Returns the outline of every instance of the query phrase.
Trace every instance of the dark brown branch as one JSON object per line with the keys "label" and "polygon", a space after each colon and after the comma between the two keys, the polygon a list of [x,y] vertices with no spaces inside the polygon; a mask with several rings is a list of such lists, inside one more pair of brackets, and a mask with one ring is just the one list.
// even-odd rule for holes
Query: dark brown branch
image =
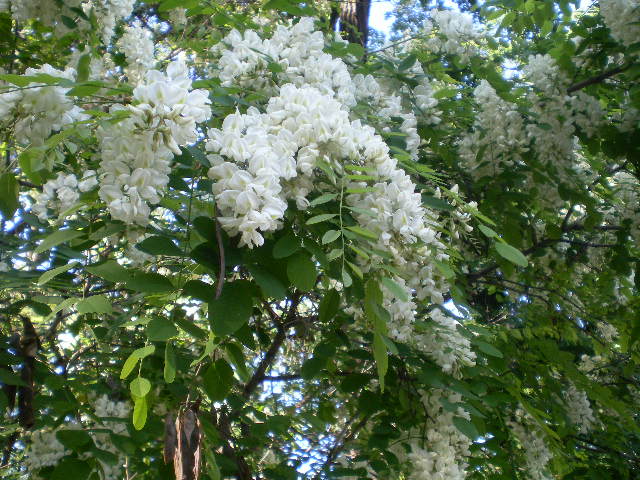
{"label": "dark brown branch", "polygon": [[264,380],[266,371],[273,363],[281,346],[286,338],[286,329],[278,324],[276,335],[268,350],[256,369],[250,380],[248,381],[243,390],[243,398],[249,398],[258,385]]}
{"label": "dark brown branch", "polygon": [[577,83],[571,86],[567,89],[567,93],[571,93],[582,89],[591,85],[598,84],[606,79],[623,72],[633,65],[631,64],[628,65],[614,68],[603,73],[585,80]]}

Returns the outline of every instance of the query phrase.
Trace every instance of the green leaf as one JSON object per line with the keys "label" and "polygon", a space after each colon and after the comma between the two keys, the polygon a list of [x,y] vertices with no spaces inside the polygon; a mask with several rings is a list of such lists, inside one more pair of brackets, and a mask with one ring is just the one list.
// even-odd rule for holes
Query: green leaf
{"label": "green leaf", "polygon": [[248,281],[236,281],[229,283],[225,283],[220,298],[209,303],[209,321],[215,334],[220,337],[231,335],[248,322],[253,310],[253,298],[255,289]]}
{"label": "green leaf", "polygon": [[275,244],[273,250],[273,257],[276,259],[280,259],[288,257],[300,249],[300,243],[298,239],[292,234],[287,234],[278,240]]}
{"label": "green leaf", "polygon": [[341,235],[341,231],[337,230],[329,230],[323,235],[322,240],[322,244],[325,245],[334,241],[338,239]]}
{"label": "green leaf", "polygon": [[321,323],[325,323],[331,320],[338,313],[340,304],[340,294],[334,289],[329,289],[325,294],[321,300],[319,306],[318,321]]}
{"label": "green leaf", "polygon": [[141,430],[146,423],[147,417],[147,406],[146,397],[134,397],[134,401],[133,422],[134,428],[137,430]]}
{"label": "green leaf", "polygon": [[0,382],[7,385],[24,386],[28,386],[19,376],[14,373],[4,369],[5,368],[0,368]]}
{"label": "green leaf", "polygon": [[455,273],[451,267],[446,263],[439,260],[433,259],[433,263],[435,264],[437,269],[442,273],[445,278],[449,280],[455,277]]}
{"label": "green leaf", "polygon": [[404,288],[400,286],[397,282],[387,277],[382,277],[381,280],[382,283],[394,296],[402,301],[407,302],[410,300],[409,296]]}
{"label": "green leaf", "polygon": [[169,320],[163,317],[154,317],[148,324],[146,328],[147,337],[149,341],[165,341],[177,335],[178,331],[174,324]]}
{"label": "green leaf", "polygon": [[68,429],[63,429],[57,431],[55,435],[60,442],[66,447],[74,451],[80,447],[82,447],[92,442],[90,435],[84,430]]}
{"label": "green leaf", "polygon": [[351,226],[346,228],[353,232],[362,237],[373,240],[377,240],[378,239],[378,235],[371,231],[367,229],[357,226]]}
{"label": "green leaf", "polygon": [[322,195],[321,195],[310,202],[309,205],[312,207],[326,203],[327,203],[335,199],[338,195],[339,194],[333,194],[327,193]]}
{"label": "green leaf", "polygon": [[388,368],[388,359],[387,348],[383,336],[378,332],[374,332],[373,352],[376,364],[381,391],[384,392],[385,386],[385,378]]}
{"label": "green leaf", "polygon": [[509,261],[519,266],[524,267],[528,266],[528,260],[519,250],[508,244],[500,242],[496,242],[495,245],[496,251],[503,257]]}
{"label": "green leaf", "polygon": [[90,71],[91,54],[83,54],[78,61],[77,72],[77,82],[85,82],[89,79]]}
{"label": "green leaf", "polygon": [[102,295],[93,295],[82,300],[78,303],[77,308],[78,314],[98,313],[105,314],[109,314],[113,312],[111,302],[106,296]]}
{"label": "green leaf", "polygon": [[452,421],[456,428],[462,433],[470,439],[474,441],[480,436],[474,424],[470,421],[466,419],[461,417],[455,416]]}
{"label": "green leaf", "polygon": [[219,359],[214,362],[207,370],[203,376],[203,386],[206,393],[210,400],[216,402],[224,400],[229,392],[233,383],[233,370],[225,360]]}
{"label": "green leaf", "polygon": [[171,342],[167,342],[165,348],[165,352],[164,369],[163,373],[165,382],[170,384],[175,380],[176,372],[176,359],[175,352],[173,346]]}
{"label": "green leaf", "polygon": [[407,57],[402,60],[398,66],[398,70],[401,71],[405,71],[412,67],[415,63],[416,63],[417,59],[416,55],[410,53]]}
{"label": "green leaf", "polygon": [[337,216],[337,214],[322,214],[309,218],[305,224],[310,225],[320,223],[333,218]]}
{"label": "green leaf", "polygon": [[479,224],[478,227],[481,232],[486,236],[490,238],[494,238],[498,237],[498,234],[492,229],[482,224]]}
{"label": "green leaf", "polygon": [[249,265],[249,271],[264,294],[265,298],[272,298],[276,300],[280,300],[286,298],[287,289],[278,278],[267,270],[267,269],[257,265]]}
{"label": "green leaf", "polygon": [[122,266],[112,259],[105,262],[84,267],[87,272],[109,281],[116,283],[121,282],[128,282],[133,280],[133,273]]}
{"label": "green leaf", "polygon": [[193,337],[200,340],[206,340],[208,336],[207,332],[201,328],[197,325],[191,320],[178,315],[175,315],[172,319],[177,326],[184,331]]}
{"label": "green leaf", "polygon": [[309,291],[313,289],[316,283],[317,277],[317,273],[315,265],[308,254],[305,252],[299,252],[289,258],[287,265],[287,274],[292,284],[302,291]]}
{"label": "green leaf", "polygon": [[58,463],[50,477],[50,480],[67,480],[71,479],[76,480],[87,480],[91,474],[92,470],[88,463],[77,459],[65,457]]}
{"label": "green leaf", "polygon": [[126,286],[132,290],[147,293],[166,293],[174,290],[173,284],[166,277],[154,272],[136,272],[131,280],[127,281]]}
{"label": "green leaf", "polygon": [[14,175],[10,173],[7,173],[0,175],[0,212],[5,219],[10,221],[13,217],[19,206],[19,185]]}
{"label": "green leaf", "polygon": [[169,238],[160,236],[151,236],[136,244],[136,248],[150,255],[179,256],[183,256],[184,254]]}
{"label": "green leaf", "polygon": [[144,397],[150,392],[151,388],[151,382],[147,379],[143,377],[136,377],[130,384],[130,391],[134,397]]}
{"label": "green leaf", "polygon": [[126,360],[121,371],[120,379],[126,379],[133,370],[139,361],[155,352],[155,345],[149,345],[138,349],[132,352]]}
{"label": "green leaf", "polygon": [[486,353],[486,354],[494,357],[503,358],[503,353],[492,345],[486,342],[478,340],[475,340],[474,342],[482,352]]}
{"label": "green leaf", "polygon": [[62,243],[64,243],[76,238],[83,236],[84,232],[79,231],[70,229],[60,230],[56,231],[44,238],[42,242],[35,248],[34,253],[42,253]]}
{"label": "green leaf", "polygon": [[314,10],[308,7],[300,7],[299,3],[294,1],[288,0],[268,0],[263,6],[263,10],[275,10],[281,12],[285,12],[293,15],[300,16],[308,16],[314,14]]}
{"label": "green leaf", "polygon": [[70,263],[47,271],[42,274],[39,278],[37,283],[41,286],[47,283],[58,275],[67,271],[80,264],[76,260]]}

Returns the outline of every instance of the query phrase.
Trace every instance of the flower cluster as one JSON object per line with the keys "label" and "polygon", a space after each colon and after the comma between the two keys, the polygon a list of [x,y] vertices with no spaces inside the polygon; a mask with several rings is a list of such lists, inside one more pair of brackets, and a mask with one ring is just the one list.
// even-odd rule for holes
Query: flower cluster
{"label": "flower cluster", "polygon": [[130,16],[133,11],[135,0],[92,0],[88,5],[93,7],[102,30],[101,34],[103,43],[109,45],[114,34],[117,22]]}
{"label": "flower cluster", "polygon": [[[19,144],[37,146],[42,145],[52,132],[60,130],[68,125],[88,118],[79,107],[75,106],[71,98],[65,95],[71,89],[56,85],[50,85],[35,81],[21,89],[10,88],[7,92],[0,93],[0,122],[5,122],[10,119],[17,119],[14,128],[15,137]],[[77,73],[71,68],[61,71],[46,64],[38,69],[28,68],[25,73],[26,76],[35,76],[42,74],[72,81]]]}
{"label": "flower cluster", "polygon": [[127,60],[127,67],[125,70],[129,82],[136,85],[142,82],[146,74],[155,64],[154,51],[154,43],[150,32],[138,23],[125,26],[123,36],[118,40],[117,45],[124,54]]}
{"label": "flower cluster", "polygon": [[571,423],[578,427],[578,432],[585,434],[591,430],[596,422],[596,420],[588,398],[585,392],[577,389],[572,383],[565,392],[565,400],[567,407],[567,414]]}
{"label": "flower cluster", "polygon": [[462,480],[466,479],[466,459],[470,454],[469,448],[472,441],[459,431],[453,423],[453,418],[457,416],[470,421],[469,413],[459,406],[452,412],[442,407],[441,400],[454,404],[462,401],[462,397],[456,393],[446,393],[440,390],[435,390],[427,394],[423,394],[422,401],[428,417],[425,434],[421,431],[412,432],[411,437],[419,439],[411,441],[411,451],[407,456],[410,471],[409,480],[429,480],[433,479]]}
{"label": "flower cluster", "polygon": [[[106,395],[99,396],[93,405],[95,412],[95,416],[101,419],[96,427],[109,430],[114,434],[119,435],[128,436],[126,422],[131,410],[130,405],[125,402],[113,401]],[[122,468],[124,461],[122,454],[114,444],[109,433],[93,433],[92,437],[97,447],[103,450],[110,452],[118,457],[118,461],[112,464],[100,462],[103,480],[117,480],[122,478]],[[122,419],[121,421],[113,420],[117,418]]]}
{"label": "flower cluster", "polygon": [[523,153],[527,152],[529,141],[524,126],[524,120],[514,104],[508,102],[499,96],[494,89],[485,79],[474,90],[474,99],[480,107],[474,122],[474,130],[460,140],[459,145],[460,154],[475,176],[480,177],[497,174],[505,169],[509,169],[521,161]]}
{"label": "flower cluster", "polygon": [[424,32],[427,34],[434,32],[437,34],[428,39],[427,46],[432,52],[453,55],[458,55],[461,61],[465,63],[469,61],[470,57],[478,52],[478,46],[483,40],[484,34],[482,26],[474,22],[471,14],[456,10],[440,9],[432,9],[429,13],[429,17],[424,24]]}
{"label": "flower cluster", "polygon": [[97,133],[101,143],[100,184],[99,197],[106,203],[113,218],[130,224],[147,225],[151,211],[149,204],[158,203],[162,193],[168,183],[171,163],[174,154],[180,154],[180,145],[187,145],[197,141],[197,123],[206,121],[212,115],[206,90],[192,90],[187,68],[183,58],[170,63],[165,73],[155,70],[148,71],[144,81],[134,89],[133,96],[135,104],[126,108],[113,109],[114,113],[123,110],[128,116],[118,123],[103,125]]}
{"label": "flower cluster", "polygon": [[521,409],[519,409],[515,412],[514,419],[507,421],[507,424],[525,452],[525,459],[529,476],[533,480],[549,480],[550,478],[548,474],[547,467],[548,462],[552,459],[552,455],[545,442],[541,431],[535,425],[535,421],[528,413]]}
{"label": "flower cluster", "polygon": [[29,472],[33,472],[41,468],[49,466],[53,466],[57,464],[61,458],[71,453],[57,438],[55,430],[40,429],[35,431],[30,434],[30,442],[27,446],[25,452],[25,457],[23,462],[25,467]]}
{"label": "flower cluster", "polygon": [[639,41],[640,37],[640,3],[636,0],[599,0],[600,12],[606,25],[609,29],[613,38],[627,47]]}
{"label": "flower cluster", "polygon": [[73,174],[67,174],[59,173],[55,179],[47,181],[43,186],[43,190],[38,197],[36,202],[31,210],[43,221],[49,217],[49,208],[59,214],[72,207],[76,203],[79,198],[79,192],[86,192],[94,188],[97,184],[96,172],[92,170],[86,170],[83,177],[78,183],[77,177]]}
{"label": "flower cluster", "polygon": [[302,18],[298,23],[288,26],[278,25],[270,38],[262,40],[254,30],[248,30],[243,34],[233,29],[213,50],[221,56],[216,66],[219,70],[218,75],[224,86],[237,85],[252,89],[265,88],[273,92],[278,89],[272,82],[269,68],[276,71],[276,76],[279,84],[292,83],[298,87],[307,86],[314,87],[323,94],[334,96],[344,105],[351,106],[355,104],[354,87],[346,65],[340,60],[322,51],[325,44],[323,32],[315,30],[313,18]]}

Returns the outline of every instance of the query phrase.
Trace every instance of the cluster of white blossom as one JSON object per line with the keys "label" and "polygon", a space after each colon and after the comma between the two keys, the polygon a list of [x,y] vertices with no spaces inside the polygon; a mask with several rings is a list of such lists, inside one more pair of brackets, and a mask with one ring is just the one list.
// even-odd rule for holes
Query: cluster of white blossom
{"label": "cluster of white blossom", "polygon": [[585,434],[591,431],[596,422],[596,420],[588,398],[585,392],[577,389],[574,384],[570,384],[565,393],[565,401],[567,408],[567,414],[570,421],[573,424],[577,427],[579,432]]}
{"label": "cluster of white blossom", "polygon": [[154,43],[151,32],[145,28],[138,22],[125,26],[123,35],[117,42],[118,47],[125,55],[127,62],[127,66],[125,72],[130,83],[137,85],[142,82],[147,72],[155,65],[154,48]]}
{"label": "cluster of white blossom", "polygon": [[640,219],[639,215],[640,209],[640,184],[634,175],[625,171],[619,171],[610,179],[610,185],[615,193],[617,204],[605,211],[605,220],[610,221],[615,224],[627,221],[631,223],[631,234],[637,243],[640,241]]}
{"label": "cluster of white blossom", "polygon": [[135,0],[90,0],[86,7],[93,7],[100,26],[102,30],[101,34],[103,43],[109,45],[114,34],[116,25],[119,21],[128,17],[132,14]]}
{"label": "cluster of white blossom", "polygon": [[212,50],[221,55],[217,63],[218,75],[224,86],[237,85],[253,89],[263,88],[275,93],[278,89],[272,82],[269,67],[275,70],[278,84],[292,83],[298,87],[311,86],[326,95],[334,96],[344,105],[351,106],[355,104],[354,88],[347,66],[343,61],[323,52],[325,42],[323,32],[315,30],[315,19],[308,17],[301,19],[298,23],[289,25],[278,25],[270,38],[263,39],[253,30],[248,30],[243,33],[233,30]]}
{"label": "cluster of white blossom", "polygon": [[173,155],[180,154],[180,145],[187,145],[197,141],[197,123],[206,121],[212,115],[206,90],[191,90],[191,82],[184,59],[179,59],[168,65],[166,73],[155,70],[148,71],[143,82],[134,89],[133,95],[134,105],[117,108],[111,111],[125,110],[129,115],[121,122],[103,125],[97,132],[101,144],[100,183],[99,196],[107,205],[113,218],[131,224],[146,225],[149,221],[151,204],[158,203],[162,192],[168,183]]}
{"label": "cluster of white blossom", "polygon": [[32,473],[41,468],[56,465],[61,458],[71,453],[58,439],[56,435],[56,430],[41,429],[32,432],[29,436],[30,440],[26,448],[23,463],[28,472]]}
{"label": "cluster of white blossom", "polygon": [[[6,92],[0,91],[0,123],[15,121],[14,130],[16,140],[22,145],[41,146],[53,131],[57,131],[74,122],[84,120],[88,118],[79,107],[75,106],[71,98],[66,95],[70,88],[46,84],[35,81],[20,89],[9,86]],[[39,68],[28,68],[24,76],[35,76],[42,74],[68,80],[74,80],[76,74],[75,70],[71,68],[61,71],[46,64]]]}
{"label": "cluster of white blossom", "polygon": [[409,473],[408,480],[465,480],[467,466],[466,459],[470,454],[469,448],[471,444],[471,440],[457,429],[453,421],[454,417],[460,417],[466,420],[470,420],[469,412],[458,406],[454,413],[442,407],[441,399],[455,405],[463,400],[459,393],[446,393],[440,390],[435,390],[427,394],[422,394],[422,402],[428,417],[425,430],[417,430],[409,435],[413,438],[410,443],[411,452],[407,454]]}
{"label": "cluster of white blossom", "polygon": [[535,421],[528,413],[519,408],[515,413],[515,418],[506,422],[513,434],[524,450],[526,464],[529,477],[533,480],[551,480],[547,468],[548,462],[552,459],[552,455],[546,444],[542,433],[539,428],[535,425]]}
{"label": "cluster of white blossom", "polygon": [[627,47],[640,41],[640,2],[637,0],[599,0],[600,12],[604,20],[605,24],[609,29],[613,38]]}
{"label": "cluster of white blossom", "polygon": [[9,10],[9,3],[12,17],[17,23],[23,23],[32,19],[36,19],[46,26],[53,27],[55,32],[60,35],[67,33],[70,29],[60,20],[63,15],[73,19],[77,16],[70,8],[78,8],[82,6],[82,0],[68,0],[64,2],[59,2],[55,0],[15,0],[0,2],[0,3],[0,11],[5,10]]}
{"label": "cluster of white blossom", "polygon": [[458,55],[461,61],[465,63],[474,55],[478,53],[478,45],[481,44],[484,38],[484,33],[482,25],[475,23],[471,14],[457,10],[441,9],[433,9],[429,12],[429,16],[424,25],[424,31],[427,35],[435,31],[436,35],[430,37],[427,41],[427,47],[434,52],[452,55]]}
{"label": "cluster of white blossom", "polygon": [[[126,424],[131,410],[130,405],[125,402],[111,400],[107,395],[103,395],[97,398],[93,406],[95,411],[95,416],[102,420],[97,423],[96,427],[109,430],[114,434],[119,435],[128,436]],[[97,447],[103,450],[110,452],[118,457],[118,461],[112,464],[100,461],[102,480],[117,480],[122,479],[124,459],[122,454],[114,444],[109,433],[102,432],[100,433],[92,433],[92,437]],[[117,418],[122,421],[113,420]]]}
{"label": "cluster of white blossom", "polygon": [[53,210],[57,215],[72,207],[76,203],[80,196],[78,192],[86,192],[94,188],[97,184],[96,172],[92,170],[88,170],[84,172],[83,177],[79,182],[74,174],[69,174],[59,173],[55,179],[47,181],[43,186],[43,191],[38,195],[36,203],[32,206],[32,211],[43,221],[49,218],[49,209]]}
{"label": "cluster of white blossom", "polygon": [[[462,158],[470,168],[470,172],[477,177],[496,175],[506,169],[510,169],[522,161],[522,154],[528,151],[529,139],[525,130],[524,120],[516,105],[506,101],[498,95],[493,87],[484,78],[474,90],[474,98],[480,108],[475,118],[473,131],[463,137],[459,142],[459,152]],[[483,152],[481,160],[478,158],[479,152]]]}

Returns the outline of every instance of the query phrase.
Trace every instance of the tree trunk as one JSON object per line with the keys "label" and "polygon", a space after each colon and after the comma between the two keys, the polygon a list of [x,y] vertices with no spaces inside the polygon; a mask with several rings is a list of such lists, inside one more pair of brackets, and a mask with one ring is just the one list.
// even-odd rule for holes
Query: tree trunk
{"label": "tree trunk", "polygon": [[335,31],[338,18],[340,21],[340,31],[346,33],[347,40],[352,43],[358,43],[366,48],[368,37],[370,8],[371,6],[371,0],[344,0],[340,2],[340,6],[332,8],[331,21],[331,26]]}

